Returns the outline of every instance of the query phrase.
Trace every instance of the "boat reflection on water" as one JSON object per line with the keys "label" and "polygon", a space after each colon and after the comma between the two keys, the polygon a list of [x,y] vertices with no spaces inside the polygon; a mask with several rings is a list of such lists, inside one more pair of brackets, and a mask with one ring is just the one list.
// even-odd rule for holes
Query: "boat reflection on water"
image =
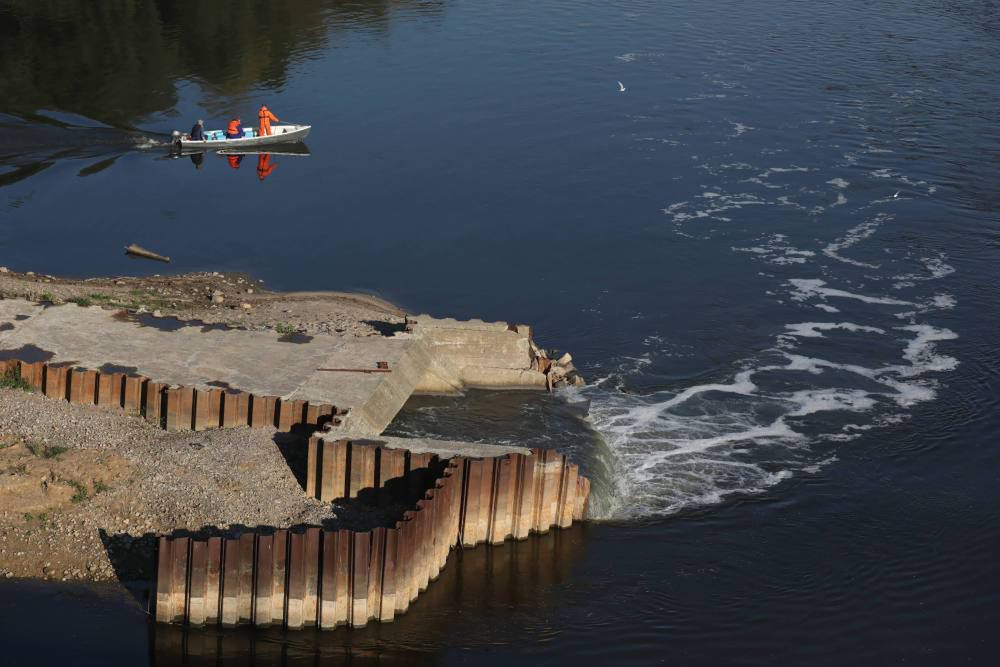
{"label": "boat reflection on water", "polygon": [[225,159],[229,167],[233,169],[238,169],[242,166],[246,156],[257,155],[256,171],[259,181],[264,181],[277,167],[279,162],[273,158],[277,156],[298,157],[308,157],[312,154],[304,143],[277,146],[266,152],[250,148],[236,149],[227,149],[207,151],[202,150],[194,151],[185,150],[172,152],[171,157],[176,158],[187,156],[197,171],[204,168],[206,154],[213,153]]}
{"label": "boat reflection on water", "polygon": [[481,546],[471,550],[454,552],[437,580],[431,583],[405,614],[386,624],[370,623],[363,629],[338,628],[332,631],[205,627],[193,628],[150,623],[150,664],[157,667],[228,664],[253,666],[272,665],[287,666],[376,662],[380,665],[426,665],[439,663],[445,649],[481,649],[524,641],[524,624],[537,624],[548,608],[559,603],[560,589],[570,583],[572,570],[584,552],[588,525],[576,524],[570,528],[495,547]]}

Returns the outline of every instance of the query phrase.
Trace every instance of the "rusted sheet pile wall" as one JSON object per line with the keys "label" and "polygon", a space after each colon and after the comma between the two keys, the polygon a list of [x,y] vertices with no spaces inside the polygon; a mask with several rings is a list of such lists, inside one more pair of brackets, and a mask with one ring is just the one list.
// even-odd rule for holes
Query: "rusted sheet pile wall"
{"label": "rusted sheet pile wall", "polygon": [[391,482],[411,475],[414,471],[425,469],[438,460],[437,456],[427,453],[416,453],[401,449],[393,449],[357,443],[346,440],[327,440],[317,437],[309,439],[307,453],[306,494],[326,502],[344,498],[356,498],[363,489],[383,489]]}
{"label": "rusted sheet pile wall", "polygon": [[325,629],[343,625],[361,627],[371,620],[391,621],[397,613],[402,613],[441,571],[455,542],[461,510],[462,467],[453,464],[412,511],[408,511],[393,528],[377,528],[368,532],[311,528],[300,531],[260,529],[234,537],[193,538],[186,536],[160,537],[154,615],[159,622],[202,624],[225,624],[282,625],[294,629],[315,625]]}
{"label": "rusted sheet pile wall", "polygon": [[329,404],[317,404],[299,400],[283,400],[277,397],[257,395],[233,390],[213,389],[200,390],[188,387],[173,387],[142,377],[119,372],[107,373],[39,362],[30,363],[16,360],[0,360],[0,375],[15,372],[34,390],[50,398],[66,400],[70,402],[123,410],[128,414],[142,415],[148,420],[169,430],[201,430],[242,426],[262,427],[271,425],[284,432],[299,424],[319,425],[328,421],[338,422],[345,412]]}
{"label": "rusted sheet pile wall", "polygon": [[[309,528],[299,531],[260,529],[234,537],[193,538],[188,536],[161,536],[154,613],[160,622],[200,624],[238,624],[333,627],[343,624],[359,627],[371,620],[388,621],[403,611],[443,568],[452,548],[526,538],[531,532],[545,532],[554,526],[567,527],[585,515],[590,484],[566,458],[551,450],[534,450],[531,455],[512,454],[492,459],[450,458],[433,487],[391,528],[377,528],[369,532]],[[377,488],[435,463],[434,457],[371,445],[314,438],[310,442],[310,491],[336,497],[355,497],[365,488]]]}
{"label": "rusted sheet pile wall", "polygon": [[[452,461],[461,466],[466,480],[462,493],[462,521],[458,538],[464,546],[472,546],[484,542],[496,544],[510,538],[523,539],[531,532],[545,533],[553,526],[567,527],[584,516],[589,495],[589,480],[579,474],[579,468],[556,451],[533,449],[531,455],[513,454],[483,459],[456,458]],[[426,467],[438,457],[374,445],[312,437],[308,444],[306,494],[325,501],[356,497],[360,489],[379,488],[413,470]]]}

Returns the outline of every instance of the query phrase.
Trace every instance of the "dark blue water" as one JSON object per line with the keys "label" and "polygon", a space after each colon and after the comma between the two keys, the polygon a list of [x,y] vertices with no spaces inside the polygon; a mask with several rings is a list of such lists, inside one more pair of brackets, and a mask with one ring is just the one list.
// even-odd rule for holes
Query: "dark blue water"
{"label": "dark blue water", "polygon": [[[228,22],[198,3],[136,3],[134,11],[86,10],[87,3],[1,2],[0,263],[16,270],[82,275],[163,271],[123,257],[121,247],[133,241],[174,258],[170,270],[245,270],[282,289],[355,289],[379,293],[415,312],[532,322],[541,345],[570,350],[592,385],[548,401],[514,404],[487,396],[414,403],[395,428],[446,435],[474,431],[495,439],[532,439],[570,451],[598,478],[594,522],[559,537],[463,554],[407,615],[391,626],[324,634],[148,630],[136,609],[99,596],[85,603],[5,583],[0,638],[27,656],[44,640],[55,658],[100,664],[104,652],[74,635],[10,624],[23,600],[71,619],[94,614],[128,630],[112,654],[155,664],[284,663],[378,659],[402,664],[625,663],[993,664],[1000,611],[1000,456],[996,451],[998,350],[994,296],[998,285],[1000,173],[1000,7],[991,1],[677,2],[417,3],[263,2]],[[252,155],[235,170],[220,156],[170,159],[159,142],[200,117],[216,128],[236,112],[248,117],[263,101],[284,121],[313,123],[308,156],[272,156],[275,170],[261,181]],[[570,425],[581,415],[597,439]]]}

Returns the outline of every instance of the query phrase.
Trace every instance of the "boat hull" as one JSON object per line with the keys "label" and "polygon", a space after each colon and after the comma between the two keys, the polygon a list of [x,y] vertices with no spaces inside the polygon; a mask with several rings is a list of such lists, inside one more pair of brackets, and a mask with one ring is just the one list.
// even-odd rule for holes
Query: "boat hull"
{"label": "boat hull", "polygon": [[177,139],[175,143],[179,148],[186,150],[190,149],[207,150],[220,148],[225,149],[231,149],[278,144],[294,143],[303,141],[308,135],[311,129],[310,125],[274,125],[271,135],[204,141],[193,141],[184,137]]}

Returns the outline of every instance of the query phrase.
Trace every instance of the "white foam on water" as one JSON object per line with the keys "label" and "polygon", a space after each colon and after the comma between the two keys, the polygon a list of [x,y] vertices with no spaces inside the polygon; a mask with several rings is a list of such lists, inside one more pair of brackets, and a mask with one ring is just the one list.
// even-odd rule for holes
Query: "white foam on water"
{"label": "white foam on water", "polygon": [[752,194],[746,193],[732,194],[714,193],[704,193],[698,198],[705,198],[709,200],[707,208],[697,208],[688,201],[674,203],[661,210],[665,215],[669,215],[674,223],[681,223],[699,219],[712,219],[727,222],[732,219],[719,214],[733,210],[739,210],[748,206],[761,206],[769,203]]}
{"label": "white foam on water", "polygon": [[813,251],[797,249],[786,242],[787,237],[781,234],[774,234],[761,245],[746,247],[732,247],[732,251],[752,254],[757,256],[769,264],[776,265],[805,264],[817,254]]}
{"label": "white foam on water", "polygon": [[[932,377],[955,369],[959,361],[938,351],[937,344],[958,338],[953,331],[921,323],[889,329],[843,321],[790,323],[775,338],[783,343],[766,352],[780,363],[746,360],[747,367],[735,372],[730,381],[715,381],[689,386],[677,392],[663,391],[644,396],[627,393],[620,382],[610,391],[601,379],[578,393],[590,401],[589,419],[612,451],[618,470],[612,497],[600,503],[602,514],[594,518],[631,517],[670,513],[688,507],[720,502],[733,494],[756,493],[793,475],[796,470],[807,472],[825,464],[813,455],[813,444],[845,442],[859,438],[864,431],[904,420],[905,414],[892,413],[936,398],[937,381]],[[795,351],[796,340],[820,341],[830,335],[873,335],[901,343],[900,362],[873,367],[810,356]],[[831,415],[867,415],[870,420],[815,431]],[[814,387],[791,390],[767,388],[807,382]]]}
{"label": "white foam on water", "polygon": [[946,262],[946,256],[940,255],[935,257],[922,257],[918,260],[923,264],[926,273],[910,273],[895,275],[891,279],[902,282],[897,283],[909,288],[915,282],[937,280],[948,276],[955,272],[955,268]]}
{"label": "white foam on water", "polygon": [[802,467],[802,472],[810,474],[816,474],[823,468],[838,461],[838,457],[834,455],[812,464]]}
{"label": "white foam on water", "polygon": [[822,332],[826,331],[841,330],[853,332],[866,332],[871,333],[884,334],[885,330],[880,328],[845,322],[834,323],[830,322],[804,322],[806,323],[786,324],[787,335],[798,337],[808,337],[821,338],[825,336]]}
{"label": "white foam on water", "polygon": [[838,298],[851,299],[871,304],[903,306],[914,306],[913,302],[896,299],[889,297],[875,297],[851,292],[839,289],[824,287],[828,284],[822,279],[791,279],[787,282],[794,287],[791,298],[796,301],[806,301],[815,297],[823,299],[830,298]]}
{"label": "white foam on water", "polygon": [[145,150],[167,146],[169,142],[157,140],[149,137],[139,137],[132,140],[135,147],[140,150]]}
{"label": "white foam on water", "polygon": [[842,256],[840,252],[858,244],[872,236],[886,222],[891,220],[891,216],[880,214],[874,218],[849,229],[844,236],[826,245],[823,250],[823,254],[838,261],[856,266],[868,268],[880,268],[877,264],[863,262]]}
{"label": "white foam on water", "polygon": [[[813,473],[837,460],[834,448],[854,439],[856,447],[869,431],[907,420],[915,405],[936,399],[943,379],[960,364],[946,349],[957,333],[925,321],[938,311],[956,307],[955,298],[941,290],[928,290],[929,281],[945,279],[955,271],[944,255],[915,254],[898,239],[877,233],[897,218],[887,213],[861,218],[871,207],[896,204],[907,198],[891,196],[896,189],[912,196],[932,193],[934,186],[883,167],[866,170],[881,198],[861,201],[865,188],[849,189],[852,183],[808,162],[794,146],[751,147],[725,138],[724,162],[707,155],[692,156],[695,177],[689,194],[663,209],[677,234],[695,238],[732,240],[724,245],[753,262],[775,267],[769,272],[755,272],[766,283],[762,290],[770,308],[788,311],[774,322],[770,348],[750,353],[694,384],[644,395],[629,393],[630,373],[619,370],[582,392],[590,403],[589,417],[616,459],[615,499],[603,505],[602,516],[629,517],[671,513],[692,506],[721,502],[735,494],[757,493],[797,473]],[[856,165],[877,159],[883,149],[868,142],[844,158]],[[662,363],[668,342],[645,339],[652,369]],[[785,162],[782,166],[753,165],[743,157]],[[732,122],[737,137],[744,126]]]}

